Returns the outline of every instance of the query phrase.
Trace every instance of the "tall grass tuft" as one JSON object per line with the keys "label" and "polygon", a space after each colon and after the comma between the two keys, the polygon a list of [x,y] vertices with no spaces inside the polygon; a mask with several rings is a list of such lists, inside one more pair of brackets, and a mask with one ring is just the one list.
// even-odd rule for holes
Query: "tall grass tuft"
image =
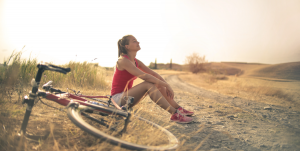
{"label": "tall grass tuft", "polygon": [[67,84],[73,83],[76,85],[75,86],[91,88],[101,88],[99,89],[106,87],[105,76],[104,77],[105,69],[97,66],[96,64],[84,62],[82,63],[70,61],[68,65],[71,69],[71,73],[67,75],[67,80],[68,78]]}
{"label": "tall grass tuft", "polygon": [[53,83],[54,86],[63,87],[72,87],[100,89],[104,88],[108,85],[105,81],[105,68],[102,68],[92,63],[84,62],[83,63],[71,61],[67,64],[61,66],[63,67],[67,67],[71,68],[71,72],[70,72],[65,75],[57,72],[49,71],[45,71],[42,81],[42,83],[46,83],[47,81],[52,80],[54,84]]}
{"label": "tall grass tuft", "polygon": [[36,74],[36,70],[35,70],[37,62],[36,59],[32,59],[30,58],[26,60],[21,60],[22,52],[17,52],[13,51],[13,52],[7,60],[5,60],[2,67],[0,67],[0,81],[2,96],[4,92],[4,96],[5,95],[11,99],[11,98],[14,93],[18,94],[19,98],[19,100],[21,96],[24,91],[24,89],[29,82],[32,76]]}
{"label": "tall grass tuft", "polygon": [[[9,58],[4,61],[3,66],[0,66],[0,80],[1,98],[6,97],[11,100],[12,96],[16,94],[19,96],[19,101],[24,92],[27,92],[30,85],[30,81],[34,78],[38,70],[37,65],[37,59],[30,59],[32,58],[25,59],[21,59],[22,52],[17,52],[13,51]],[[102,68],[97,65],[92,63],[84,62],[83,63],[70,61],[69,63],[64,65],[59,66],[66,67],[71,67],[71,72],[65,75],[61,73],[50,71],[45,71],[41,81],[41,85],[51,80],[54,86],[62,88],[63,87],[68,87],[101,89],[107,87],[107,83],[105,81],[105,76],[106,69]]]}
{"label": "tall grass tuft", "polygon": [[[0,150],[22,150],[20,146],[25,148],[28,143],[21,140],[16,139],[15,135],[15,131],[20,124],[24,113],[25,107],[21,104],[21,100],[26,93],[26,96],[31,89],[30,82],[36,75],[38,69],[37,66],[38,63],[36,59],[29,58],[25,59],[21,59],[22,55],[22,51],[18,52],[14,50],[11,55],[6,59],[4,61],[2,65],[0,63],[0,123],[1,127],[0,132]],[[72,71],[65,75],[61,73],[50,71],[44,71],[40,84],[42,85],[50,80],[53,81],[53,86],[61,89],[65,91],[63,88],[69,87],[74,89],[81,88],[88,90],[92,88],[93,90],[107,88],[108,85],[105,80],[106,69],[98,66],[98,65],[86,62],[81,63],[72,61],[68,63],[63,65],[58,65],[64,67],[70,67]],[[19,144],[25,144],[25,147],[21,145]],[[45,121],[44,117],[42,120]]]}

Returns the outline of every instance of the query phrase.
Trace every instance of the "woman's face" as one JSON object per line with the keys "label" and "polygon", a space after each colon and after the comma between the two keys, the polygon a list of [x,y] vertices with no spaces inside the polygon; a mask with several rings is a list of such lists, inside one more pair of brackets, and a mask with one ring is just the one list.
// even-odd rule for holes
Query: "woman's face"
{"label": "woman's face", "polygon": [[126,47],[128,51],[137,51],[141,49],[139,45],[139,43],[135,37],[131,36],[127,38],[129,38],[129,44],[124,46]]}

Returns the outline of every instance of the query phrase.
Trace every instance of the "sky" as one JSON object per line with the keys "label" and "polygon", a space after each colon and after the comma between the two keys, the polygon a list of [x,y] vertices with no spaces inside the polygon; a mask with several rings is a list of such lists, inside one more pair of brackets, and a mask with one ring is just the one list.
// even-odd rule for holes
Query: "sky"
{"label": "sky", "polygon": [[219,62],[224,61],[275,64],[300,61],[300,0],[294,0],[166,0],[45,0],[0,0],[0,63],[7,59],[14,50],[23,52],[23,58],[36,58],[40,61],[51,62],[55,64],[63,64],[73,61],[98,63],[104,67],[113,67],[117,61],[118,55],[117,41],[125,35],[130,34],[136,37],[140,44],[141,48],[136,57],[147,66],[156,59],[158,63],[168,63],[172,59],[172,63],[185,64],[185,57],[195,52],[201,56],[205,56],[208,62]]}

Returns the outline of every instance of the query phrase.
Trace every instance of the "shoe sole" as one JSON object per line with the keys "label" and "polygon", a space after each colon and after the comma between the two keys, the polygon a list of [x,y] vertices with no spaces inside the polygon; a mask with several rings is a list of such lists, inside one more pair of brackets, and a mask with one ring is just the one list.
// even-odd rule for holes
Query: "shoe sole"
{"label": "shoe sole", "polygon": [[182,113],[180,114],[187,116],[191,116],[195,114],[182,114]]}
{"label": "shoe sole", "polygon": [[183,122],[171,120],[169,121],[174,122],[181,124],[187,124],[193,122],[193,120],[189,122]]}
{"label": "shoe sole", "polygon": [[195,114],[193,113],[183,113],[180,111],[179,110],[180,114],[187,116],[191,116]]}

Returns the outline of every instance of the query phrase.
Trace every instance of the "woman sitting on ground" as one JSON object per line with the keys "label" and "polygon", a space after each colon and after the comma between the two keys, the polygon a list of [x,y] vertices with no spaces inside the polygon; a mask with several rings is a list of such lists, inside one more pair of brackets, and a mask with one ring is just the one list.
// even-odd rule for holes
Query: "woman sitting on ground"
{"label": "woman sitting on ground", "polygon": [[[116,65],[115,72],[113,77],[111,93],[112,97],[119,106],[121,106],[125,104],[124,96],[129,96],[134,97],[134,101],[132,106],[136,105],[147,93],[152,100],[161,107],[166,110],[171,114],[170,120],[180,123],[188,123],[192,122],[192,118],[185,115],[193,115],[193,112],[185,110],[177,104],[174,100],[174,93],[172,89],[168,83],[158,74],[146,66],[139,60],[135,58],[137,53],[141,49],[139,43],[135,37],[131,35],[127,35],[118,41],[119,57]],[[134,80],[138,77],[145,81],[133,87],[132,86]]]}

